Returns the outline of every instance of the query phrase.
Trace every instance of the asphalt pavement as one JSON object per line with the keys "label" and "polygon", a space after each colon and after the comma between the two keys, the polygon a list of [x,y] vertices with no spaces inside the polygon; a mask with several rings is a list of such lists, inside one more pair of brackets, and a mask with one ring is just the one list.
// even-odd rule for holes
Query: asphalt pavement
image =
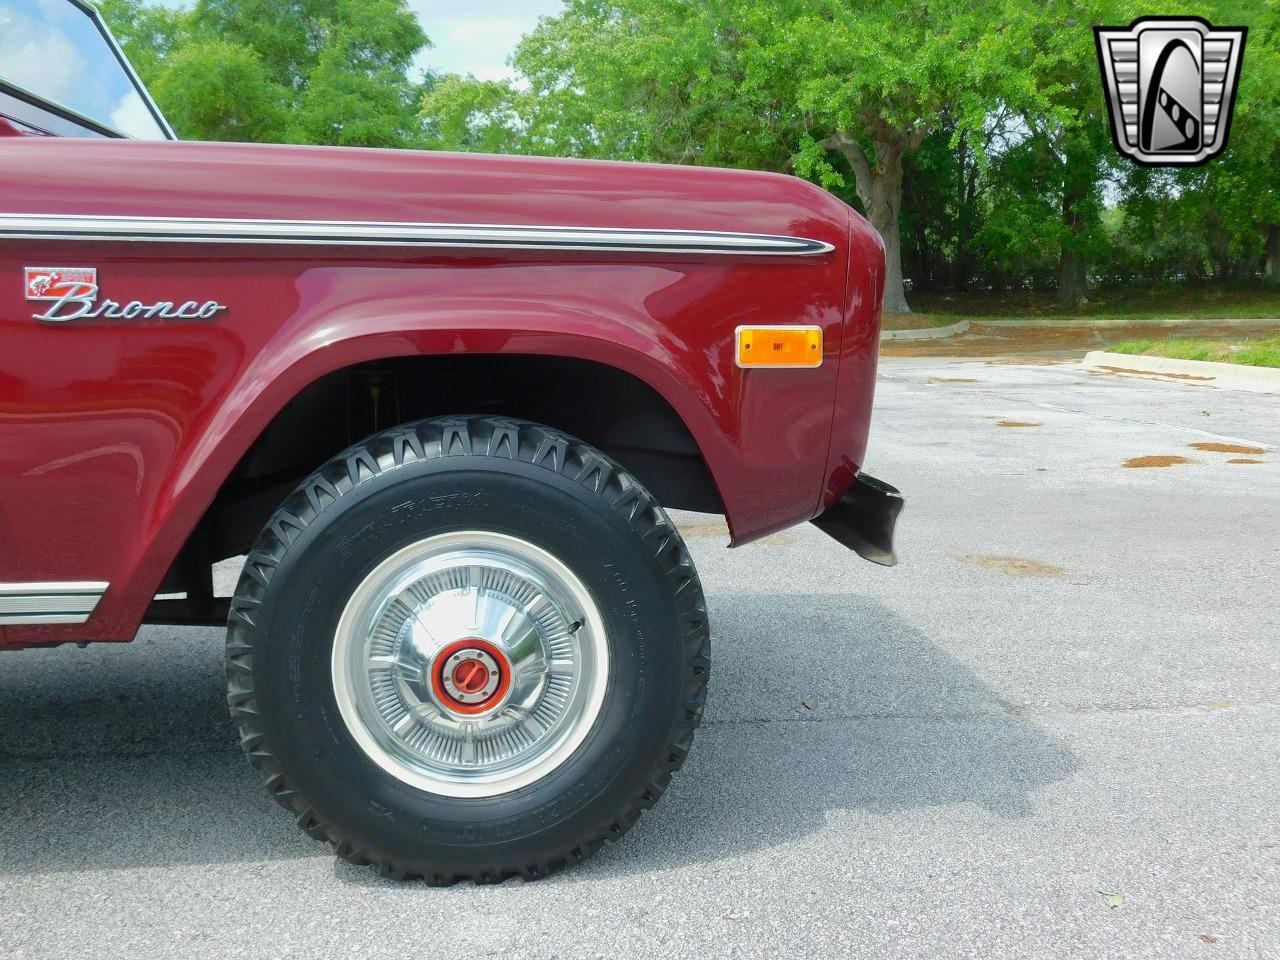
{"label": "asphalt pavement", "polygon": [[542,882],[439,888],[389,882],[338,861],[269,800],[238,749],[225,712],[220,631],[148,627],[133,645],[0,654],[0,957],[560,957],[1157,958],[1280,957],[1280,398],[1086,373],[1071,363],[917,357],[884,359],[868,469],[905,492],[896,569],[862,563],[809,525],[730,552],[719,519],[680,515],[710,600],[714,662],[707,718],[688,763],[662,802],[626,837],[583,866]]}

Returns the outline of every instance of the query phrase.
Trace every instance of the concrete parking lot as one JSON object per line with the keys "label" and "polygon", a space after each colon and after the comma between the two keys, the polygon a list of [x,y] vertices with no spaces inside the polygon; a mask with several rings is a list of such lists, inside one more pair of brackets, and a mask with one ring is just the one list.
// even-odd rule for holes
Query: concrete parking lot
{"label": "concrete parking lot", "polygon": [[859,561],[809,526],[728,552],[719,520],[681,516],[710,600],[714,669],[706,726],[668,796],[626,837],[585,866],[540,883],[439,889],[390,883],[337,861],[268,800],[235,744],[223,701],[219,631],[148,627],[135,645],[6,654],[0,668],[0,955],[24,957],[595,957],[1280,957],[1280,398],[1084,373],[1072,363],[913,356],[885,359],[868,469],[905,491],[899,567],[887,571]]}

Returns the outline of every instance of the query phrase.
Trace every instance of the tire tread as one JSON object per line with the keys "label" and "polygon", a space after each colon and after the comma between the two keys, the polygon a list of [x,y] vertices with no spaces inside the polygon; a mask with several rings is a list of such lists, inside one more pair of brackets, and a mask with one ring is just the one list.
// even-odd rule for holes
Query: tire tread
{"label": "tire tread", "polygon": [[[686,546],[666,512],[638,481],[601,452],[556,430],[521,420],[482,416],[429,419],[384,431],[339,454],[301,483],[270,519],[249,554],[231,602],[227,638],[227,701],[245,753],[274,800],[293,814],[304,833],[331,844],[338,856],[353,864],[373,867],[380,876],[398,880],[418,879],[441,887],[468,880],[478,884],[498,883],[517,876],[534,880],[591,857],[607,841],[618,839],[663,795],[676,771],[684,764],[703,714],[708,680],[710,635],[704,594]],[[617,816],[598,833],[536,863],[514,863],[502,869],[462,873],[410,868],[389,852],[361,848],[327,822],[290,785],[260,726],[254,685],[253,654],[258,639],[254,615],[291,543],[313,522],[351,490],[387,472],[424,459],[470,456],[520,461],[558,473],[603,499],[623,518],[659,564],[677,607],[683,635],[682,709],[656,766]]]}

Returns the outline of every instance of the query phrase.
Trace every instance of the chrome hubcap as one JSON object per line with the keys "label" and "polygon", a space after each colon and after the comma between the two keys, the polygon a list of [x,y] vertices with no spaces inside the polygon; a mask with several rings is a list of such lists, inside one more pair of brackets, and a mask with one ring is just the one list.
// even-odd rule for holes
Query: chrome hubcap
{"label": "chrome hubcap", "polygon": [[580,579],[553,555],[520,538],[482,531],[437,535],[404,548],[378,565],[356,588],[338,623],[332,657],[334,691],[341,715],[358,746],[384,770],[419,789],[450,796],[491,796],[527,786],[558,768],[582,743],[601,710],[608,673],[608,648],[599,611]]}

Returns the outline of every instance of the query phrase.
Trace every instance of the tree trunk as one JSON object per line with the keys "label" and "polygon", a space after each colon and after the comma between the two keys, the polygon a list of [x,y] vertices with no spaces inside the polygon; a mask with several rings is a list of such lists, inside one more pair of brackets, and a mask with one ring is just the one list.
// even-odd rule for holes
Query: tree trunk
{"label": "tree trunk", "polygon": [[1267,227],[1266,249],[1265,276],[1267,282],[1274,285],[1280,285],[1280,225],[1272,224]]}
{"label": "tree trunk", "polygon": [[1076,245],[1079,235],[1084,232],[1084,219],[1078,207],[1087,197],[1086,188],[1068,167],[1064,181],[1062,213],[1066,234],[1061,247],[1058,289],[1058,304],[1064,306],[1079,306],[1087,301],[1087,264]]}
{"label": "tree trunk", "polygon": [[1058,287],[1058,304],[1065,306],[1079,306],[1087,301],[1087,263],[1080,255],[1064,247],[1061,254]]}
{"label": "tree trunk", "polygon": [[913,313],[906,298],[901,258],[901,244],[899,223],[895,215],[891,221],[875,226],[883,238],[885,250],[885,282],[883,304],[883,312],[887,314],[908,314]]}
{"label": "tree trunk", "polygon": [[885,249],[885,279],[883,311],[888,314],[910,314],[911,310],[906,298],[903,271],[899,215],[902,201],[903,151],[899,145],[877,142],[875,146],[876,166],[873,174],[871,195],[867,204],[870,222],[881,235]]}
{"label": "tree trunk", "polygon": [[898,214],[901,202],[900,163],[899,159],[899,180],[896,185],[886,183],[884,177],[878,177],[870,221],[883,238],[885,253],[885,275],[883,311],[888,314],[908,314],[912,312],[906,298],[902,262],[900,227]]}
{"label": "tree trunk", "polygon": [[962,134],[958,153],[961,176],[961,205],[956,243],[956,252],[953,263],[952,285],[955,290],[965,290],[972,271],[973,256],[971,247],[976,225],[976,197],[979,168],[976,158],[971,157],[967,147],[967,139]]}
{"label": "tree trunk", "polygon": [[875,166],[871,166],[862,147],[857,140],[845,133],[839,133],[824,142],[824,146],[839,149],[854,169],[857,191],[867,211],[868,220],[881,235],[885,250],[885,279],[883,312],[887,314],[911,314],[906,297],[902,266],[902,256],[899,217],[902,200],[903,158],[907,144],[900,140],[874,140]]}

